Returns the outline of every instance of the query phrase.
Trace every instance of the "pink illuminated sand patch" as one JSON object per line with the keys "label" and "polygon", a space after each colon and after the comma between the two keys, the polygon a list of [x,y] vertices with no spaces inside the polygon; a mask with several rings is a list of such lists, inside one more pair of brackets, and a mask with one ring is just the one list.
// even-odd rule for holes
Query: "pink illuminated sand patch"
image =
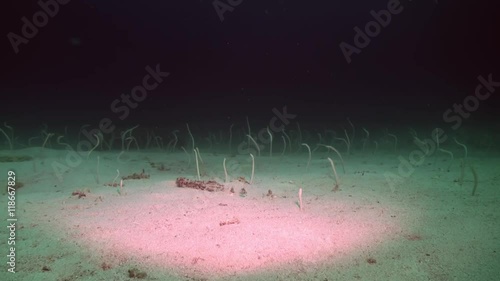
{"label": "pink illuminated sand patch", "polygon": [[224,275],[263,270],[282,265],[298,259],[309,262],[318,262],[339,259],[352,252],[368,245],[380,242],[384,237],[398,229],[395,222],[381,222],[380,214],[384,210],[373,208],[359,208],[354,212],[347,212],[345,202],[328,200],[330,206],[320,201],[310,203],[302,213],[290,198],[267,198],[247,196],[243,198],[225,193],[202,195],[199,191],[175,189],[166,193],[148,193],[110,197],[101,202],[92,198],[68,200],[63,208],[65,214],[58,222],[60,227],[74,236],[78,243],[94,248],[93,252],[112,253],[118,256],[137,259],[155,266],[176,268],[183,271],[205,274]]}

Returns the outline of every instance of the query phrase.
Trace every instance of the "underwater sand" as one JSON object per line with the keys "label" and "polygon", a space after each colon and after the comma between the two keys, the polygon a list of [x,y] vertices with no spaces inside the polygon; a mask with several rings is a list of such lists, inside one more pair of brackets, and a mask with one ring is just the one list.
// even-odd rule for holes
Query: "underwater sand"
{"label": "underwater sand", "polygon": [[[13,169],[23,186],[16,193],[17,230],[16,235],[16,274],[0,271],[0,280],[136,280],[129,277],[130,271],[145,280],[433,280],[498,280],[500,257],[500,220],[499,155],[474,153],[466,161],[473,163],[478,175],[478,187],[473,197],[474,178],[468,165],[461,180],[460,159],[455,159],[451,164],[448,155],[437,153],[429,157],[410,175],[394,186],[389,186],[385,176],[388,171],[397,174],[399,154],[406,158],[410,151],[382,150],[375,152],[344,154],[345,173],[336,154],[319,148],[312,155],[312,161],[307,168],[308,155],[305,149],[280,156],[278,152],[271,158],[267,151],[255,157],[255,177],[250,185],[252,165],[250,157],[243,155],[230,156],[201,151],[200,171],[202,180],[215,180],[224,185],[224,191],[213,192],[177,187],[175,181],[179,176],[194,180],[197,176],[193,154],[189,162],[184,152],[146,151],[132,151],[122,154],[118,160],[119,151],[96,151],[58,178],[51,167],[54,162],[64,163],[68,151],[36,147],[11,151],[1,151],[0,155],[32,155],[32,161],[0,163],[3,176],[0,181],[6,187],[6,171]],[[124,180],[124,189],[104,185],[119,182],[120,177],[143,172],[150,178]],[[335,181],[328,157],[334,158],[340,183],[338,190],[334,191]],[[8,249],[6,228],[2,226],[1,248]],[[223,165],[224,156],[230,181],[225,184]],[[303,211],[299,209],[298,188],[303,192]],[[7,197],[4,191],[0,204],[7,206]],[[77,190],[86,196],[71,195]],[[240,194],[242,187],[248,192],[244,195]],[[99,155],[99,176],[96,171]],[[121,176],[115,180],[118,168]]]}

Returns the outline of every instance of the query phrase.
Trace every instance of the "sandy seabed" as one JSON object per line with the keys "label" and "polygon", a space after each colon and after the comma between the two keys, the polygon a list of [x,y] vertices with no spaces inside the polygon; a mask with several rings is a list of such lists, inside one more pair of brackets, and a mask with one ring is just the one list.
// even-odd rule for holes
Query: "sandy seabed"
{"label": "sandy seabed", "polygon": [[[4,264],[0,280],[313,280],[498,280],[500,273],[500,156],[491,154],[468,157],[465,172],[462,177],[459,158],[451,161],[446,155],[434,155],[429,157],[409,175],[398,174],[399,156],[407,156],[408,152],[380,151],[376,153],[358,153],[344,157],[345,171],[334,153],[316,150],[308,167],[308,153],[255,156],[255,177],[250,185],[252,159],[246,155],[219,155],[201,151],[203,160],[200,170],[202,180],[215,180],[225,186],[223,191],[212,192],[177,187],[175,181],[179,177],[197,180],[195,161],[184,154],[155,151],[126,152],[118,158],[119,152],[95,152],[57,177],[53,169],[54,163],[66,164],[67,151],[38,148],[0,152],[4,156],[32,155],[34,159],[29,161],[0,163],[3,176],[0,180],[3,186],[7,185],[7,170],[15,171],[17,181],[24,185],[16,191],[16,274],[7,272],[8,235],[5,220],[0,243]],[[121,177],[144,172],[149,178],[124,180],[124,189],[107,185],[119,182]],[[335,159],[340,184],[338,190],[333,190],[336,183],[328,157]],[[390,185],[386,179],[387,172],[400,176],[400,181]],[[473,197],[474,177],[469,168],[472,164],[478,173],[477,189]],[[4,191],[1,202],[5,219],[8,198]],[[229,179],[226,183],[222,162],[225,156]],[[302,187],[303,211],[299,207],[298,192]]]}

